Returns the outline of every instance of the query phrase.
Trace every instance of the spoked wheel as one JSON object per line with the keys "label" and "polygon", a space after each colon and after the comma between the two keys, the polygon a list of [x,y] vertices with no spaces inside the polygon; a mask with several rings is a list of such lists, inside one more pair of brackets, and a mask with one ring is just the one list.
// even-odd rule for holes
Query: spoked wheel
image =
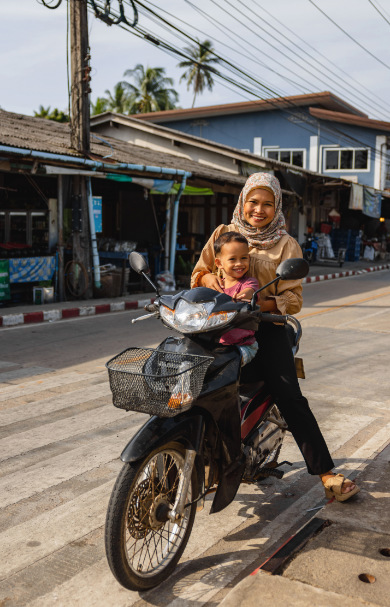
{"label": "spoked wheel", "polygon": [[[187,507],[181,520],[173,523],[168,517],[168,513],[175,502],[180,479],[183,473],[185,449],[180,445],[173,442],[154,451],[144,461],[124,465],[118,477],[112,492],[107,513],[105,533],[106,554],[111,570],[118,581],[125,587],[131,590],[146,590],[159,584],[170,575],[180,558],[188,541],[193,525],[196,509],[196,504]],[[187,504],[197,497],[197,484],[196,473],[194,469],[186,500]]]}
{"label": "spoked wheel", "polygon": [[65,276],[65,281],[67,293],[72,297],[77,299],[83,296],[87,290],[89,285],[89,280],[87,271],[82,263],[74,260],[67,262],[64,270]]}

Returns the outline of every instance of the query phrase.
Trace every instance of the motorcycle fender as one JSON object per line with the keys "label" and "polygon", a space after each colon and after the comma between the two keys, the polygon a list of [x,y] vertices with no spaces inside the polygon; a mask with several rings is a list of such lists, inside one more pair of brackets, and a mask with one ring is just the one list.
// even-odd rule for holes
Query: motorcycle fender
{"label": "motorcycle fender", "polygon": [[172,441],[177,441],[183,444],[187,448],[192,449],[199,453],[200,451],[204,433],[204,419],[202,415],[186,415],[167,418],[151,417],[138,431],[125,447],[120,457],[124,463],[129,463],[137,461],[143,458],[155,449],[162,445]]}

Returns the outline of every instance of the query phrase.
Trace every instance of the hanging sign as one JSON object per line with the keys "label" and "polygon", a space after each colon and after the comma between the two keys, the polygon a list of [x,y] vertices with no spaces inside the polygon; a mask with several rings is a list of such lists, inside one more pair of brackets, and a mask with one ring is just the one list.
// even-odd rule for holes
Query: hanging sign
{"label": "hanging sign", "polygon": [[100,196],[93,196],[92,198],[93,208],[93,212],[95,227],[95,232],[97,233],[101,233],[102,231],[102,197]]}
{"label": "hanging sign", "polygon": [[10,288],[9,267],[9,260],[0,260],[0,301],[6,301],[10,299]]}

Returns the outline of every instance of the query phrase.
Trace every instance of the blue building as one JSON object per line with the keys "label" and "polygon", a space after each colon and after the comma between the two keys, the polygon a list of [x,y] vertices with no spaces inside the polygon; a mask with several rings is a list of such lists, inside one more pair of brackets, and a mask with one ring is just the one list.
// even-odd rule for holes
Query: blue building
{"label": "blue building", "polygon": [[260,156],[288,163],[330,177],[341,178],[380,190],[390,187],[387,151],[388,138],[390,134],[390,123],[371,119],[358,109],[328,91],[289,97],[166,111],[137,115],[138,119],[145,120],[212,141],[237,148]]}

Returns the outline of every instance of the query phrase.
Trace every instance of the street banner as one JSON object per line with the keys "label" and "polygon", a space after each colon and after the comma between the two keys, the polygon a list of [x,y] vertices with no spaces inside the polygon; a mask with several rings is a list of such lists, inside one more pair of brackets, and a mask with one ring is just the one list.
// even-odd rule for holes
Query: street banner
{"label": "street banner", "polygon": [[0,301],[6,301],[10,299],[10,287],[9,266],[9,260],[0,260]]}

